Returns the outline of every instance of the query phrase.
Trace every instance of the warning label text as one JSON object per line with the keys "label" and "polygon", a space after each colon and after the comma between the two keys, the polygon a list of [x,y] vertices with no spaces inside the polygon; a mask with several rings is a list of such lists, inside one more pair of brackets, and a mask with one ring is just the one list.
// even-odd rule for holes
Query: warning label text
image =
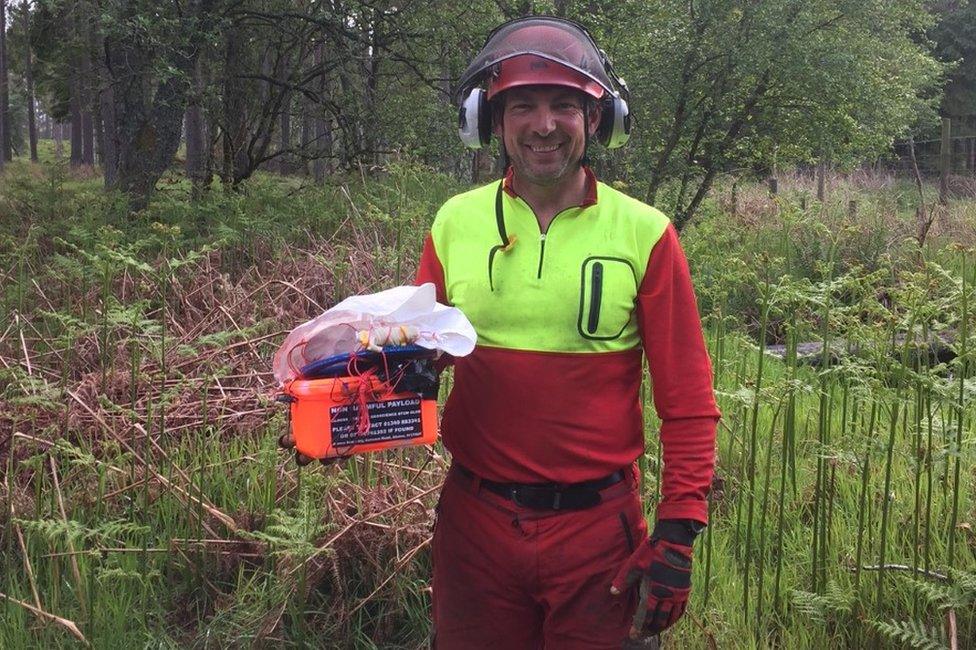
{"label": "warning label text", "polygon": [[376,442],[413,439],[422,436],[421,417],[421,399],[417,397],[367,403],[369,429],[362,434],[358,433],[361,421],[359,403],[330,407],[332,445],[336,447]]}

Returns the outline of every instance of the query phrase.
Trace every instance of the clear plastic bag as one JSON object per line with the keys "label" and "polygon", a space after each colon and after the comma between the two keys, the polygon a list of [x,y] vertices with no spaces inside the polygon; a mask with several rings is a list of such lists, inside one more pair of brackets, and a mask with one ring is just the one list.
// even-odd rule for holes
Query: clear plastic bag
{"label": "clear plastic bag", "polygon": [[437,303],[435,285],[428,283],[418,286],[401,286],[376,293],[347,298],[315,318],[295,328],[274,355],[273,368],[276,379],[283,385],[299,376],[302,366],[338,354],[354,352],[371,346],[375,347],[389,341],[399,344],[410,343],[459,357],[469,354],[474,348],[477,338],[474,328],[460,310]]}

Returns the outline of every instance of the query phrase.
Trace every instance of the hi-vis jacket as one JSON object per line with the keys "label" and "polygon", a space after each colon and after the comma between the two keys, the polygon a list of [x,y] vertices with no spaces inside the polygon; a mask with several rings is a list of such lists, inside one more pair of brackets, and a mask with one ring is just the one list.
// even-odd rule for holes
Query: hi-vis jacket
{"label": "hi-vis jacket", "polygon": [[451,198],[439,210],[423,250],[416,282],[434,282],[439,301],[462,309],[479,335],[478,345],[471,355],[455,360],[454,385],[443,414],[441,429],[444,443],[457,461],[482,477],[497,481],[574,483],[599,478],[631,464],[645,449],[640,394],[643,349],[649,364],[665,462],[658,518],[687,518],[707,522],[707,495],[713,472],[716,423],[719,417],[712,390],[712,375],[687,264],[673,227],[662,213],[600,182],[587,170],[589,197],[581,204],[558,213],[543,233],[531,208],[511,190],[511,176]]}

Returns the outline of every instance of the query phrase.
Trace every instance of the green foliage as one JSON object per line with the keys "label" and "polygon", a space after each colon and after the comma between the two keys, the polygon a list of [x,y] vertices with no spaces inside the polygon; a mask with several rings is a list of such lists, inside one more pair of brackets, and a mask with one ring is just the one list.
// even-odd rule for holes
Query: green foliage
{"label": "green foliage", "polygon": [[836,617],[850,614],[854,605],[855,597],[853,593],[844,589],[831,580],[827,586],[825,593],[819,594],[801,590],[792,591],[793,599],[793,604],[799,614],[823,622]]}
{"label": "green foliage", "polygon": [[976,3],[970,2],[945,2],[935,4],[938,21],[929,32],[936,45],[936,52],[942,60],[952,64],[943,102],[944,114],[955,117],[973,116],[976,105]]}
{"label": "green foliage", "polygon": [[[615,2],[585,17],[633,88],[637,129],[624,166],[640,175],[627,179],[648,188],[646,196],[674,214],[679,228],[697,209],[718,172],[746,169],[766,170],[824,158],[847,164],[885,153],[894,137],[903,135],[919,119],[931,121],[940,83],[941,67],[913,37],[932,21],[922,0],[890,2],[784,2],[774,0],[745,4],[728,0],[710,0],[690,3],[666,0],[658,2]],[[668,181],[675,181],[674,193],[663,192]]]}
{"label": "green foliage", "polygon": [[[824,204],[810,200],[806,209],[799,207],[804,179],[785,177],[781,195],[771,200],[760,187],[739,192],[739,217],[722,212],[730,193],[724,184],[683,238],[683,244],[691,265],[702,313],[718,311],[753,331],[759,319],[761,272],[770,279],[776,294],[769,341],[784,342],[783,318],[798,309],[812,319],[827,301],[832,301],[831,326],[846,336],[870,336],[878,330],[860,329],[854,325],[882,324],[893,318],[901,320],[901,328],[920,328],[925,321],[931,333],[945,332],[956,326],[959,278],[950,254],[944,249],[950,238],[936,233],[926,254],[932,262],[919,272],[917,240],[913,239],[915,212],[892,197],[905,191],[900,185],[880,191],[864,190],[858,194],[858,219],[851,220],[846,198],[852,194],[846,185],[838,186]],[[885,309],[878,296],[888,296],[902,307],[895,310]],[[963,212],[951,218],[960,225],[967,222],[968,217]],[[910,314],[918,318],[912,325]]]}
{"label": "green foliage", "polygon": [[[929,605],[941,616],[947,610],[965,610],[976,604],[976,574],[966,571],[952,570],[950,583],[933,582],[915,578],[908,580]],[[949,646],[945,629],[940,625],[928,625],[918,620],[892,621],[871,621],[871,625],[889,639],[905,644],[911,647],[929,650],[942,650]]]}
{"label": "green foliage", "polygon": [[56,440],[53,449],[60,457],[66,460],[71,466],[92,469],[96,467],[99,462],[95,455],[88,450],[83,449],[73,444],[65,439],[61,438]]}
{"label": "green foliage", "polygon": [[26,369],[17,366],[0,368],[0,397],[9,400],[14,404],[41,409],[44,408],[52,410],[56,409],[61,402],[61,390],[40,377],[36,377],[28,373]]}
{"label": "green foliage", "polygon": [[139,583],[141,587],[148,587],[155,581],[162,577],[158,571],[143,572],[135,570],[129,570],[118,567],[112,567],[108,568],[99,568],[95,576],[95,580],[100,584],[110,584],[125,581],[130,581]]}
{"label": "green foliage", "polygon": [[321,515],[316,496],[320,488],[315,490],[307,488],[303,492],[296,507],[289,509],[275,509],[268,514],[268,521],[263,530],[243,533],[245,537],[257,540],[267,544],[272,555],[286,557],[300,562],[316,554],[318,542],[323,534],[334,527],[328,526],[321,519]]}
{"label": "green foliage", "polygon": [[928,626],[915,621],[900,621],[884,622],[876,621],[872,623],[875,628],[885,636],[890,639],[921,650],[948,650],[948,645],[944,633],[940,626]]}
{"label": "green foliage", "polygon": [[[194,177],[202,194],[214,171],[235,188],[262,168],[313,175],[316,183],[333,170],[373,173],[398,157],[410,157],[459,178],[468,178],[473,160],[456,139],[455,81],[494,25],[526,13],[554,13],[579,20],[590,29],[632,87],[635,131],[631,146],[620,152],[593,151],[599,169],[608,180],[620,180],[673,215],[680,227],[701,209],[707,190],[722,172],[764,173],[772,168],[824,159],[846,166],[881,155],[914,124],[932,125],[946,67],[932,56],[926,33],[933,34],[943,61],[965,59],[954,71],[949,96],[955,97],[971,75],[972,5],[942,6],[915,0],[859,2],[766,0],[744,4],[736,0],[589,1],[516,3],[476,2],[459,7],[447,1],[378,5],[360,0],[338,3],[227,1],[156,3],[145,1],[92,3],[79,0],[50,0],[34,4],[29,39],[24,39],[22,20],[13,21],[11,45],[17,57],[29,41],[35,51],[38,93],[48,114],[66,119],[72,93],[91,105],[96,90],[115,82],[119,146],[129,149],[123,167],[157,155],[177,137],[158,123],[169,108],[182,112],[191,97],[211,131],[204,182]],[[154,131],[155,147],[141,148],[139,114]],[[144,165],[154,184],[171,160]],[[121,184],[134,193],[149,192],[123,176]],[[214,206],[203,205],[196,218],[205,222]],[[143,84],[126,84],[127,75],[138,75]],[[966,94],[951,101],[963,106]]]}
{"label": "green foliage", "polygon": [[940,610],[963,607],[976,600],[973,593],[968,593],[957,585],[947,585],[923,581],[915,579],[913,583],[915,587],[927,602],[935,606]]}
{"label": "green foliage", "polygon": [[91,543],[97,545],[125,543],[132,539],[139,539],[152,530],[149,526],[119,519],[100,522],[97,527],[88,527],[78,521],[58,519],[35,519],[31,520],[13,519],[14,523],[48,541],[65,541],[69,543]]}

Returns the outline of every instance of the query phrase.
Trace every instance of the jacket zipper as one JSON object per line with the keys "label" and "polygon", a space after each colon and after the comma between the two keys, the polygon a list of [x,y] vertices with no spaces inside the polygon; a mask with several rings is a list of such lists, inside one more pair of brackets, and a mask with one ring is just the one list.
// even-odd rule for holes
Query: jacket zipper
{"label": "jacket zipper", "polygon": [[[536,273],[536,280],[542,280],[542,262],[546,255],[546,237],[554,221],[560,217],[558,216],[580,206],[575,206],[575,205],[559,211],[553,217],[546,229],[539,228],[539,269]],[[536,220],[536,226],[540,223]],[[529,211],[533,210],[530,206]]]}
{"label": "jacket zipper", "polygon": [[543,266],[545,246],[548,231],[555,219],[565,212],[574,208],[570,207],[563,210],[556,214],[547,226],[545,231],[540,230],[540,248],[539,261],[537,275],[537,279],[541,279]]}
{"label": "jacket zipper", "polygon": [[540,234],[540,250],[538,270],[537,275],[537,279],[541,279],[543,263],[546,238],[547,235],[545,231]]}
{"label": "jacket zipper", "polygon": [[591,278],[590,307],[588,316],[587,329],[589,334],[593,335],[597,330],[599,319],[602,297],[602,286],[603,264],[599,262],[594,262]]}

